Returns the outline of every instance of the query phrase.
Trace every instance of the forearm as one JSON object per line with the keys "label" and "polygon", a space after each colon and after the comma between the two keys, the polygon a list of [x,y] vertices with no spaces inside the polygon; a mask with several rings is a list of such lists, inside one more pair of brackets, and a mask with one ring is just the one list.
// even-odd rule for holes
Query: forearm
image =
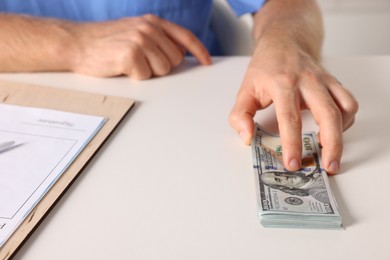
{"label": "forearm", "polygon": [[40,71],[59,71],[70,70],[73,57],[74,42],[69,31],[70,23],[63,21],[52,19],[45,19],[19,15],[0,14],[0,72]]}
{"label": "forearm", "polygon": [[296,47],[308,54],[313,58],[318,61],[320,57],[323,38],[323,26],[321,13],[317,4],[314,0],[269,0],[254,16],[254,22],[253,35],[255,43],[255,52],[258,45],[264,48],[281,46],[283,48]]}

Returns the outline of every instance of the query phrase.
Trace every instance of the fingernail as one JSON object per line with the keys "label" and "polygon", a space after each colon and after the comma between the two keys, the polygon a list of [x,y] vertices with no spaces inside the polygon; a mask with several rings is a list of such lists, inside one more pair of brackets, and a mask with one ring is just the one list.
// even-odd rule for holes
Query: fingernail
{"label": "fingernail", "polygon": [[336,161],[334,161],[329,165],[328,170],[332,173],[337,173],[339,170],[339,163]]}
{"label": "fingernail", "polygon": [[297,160],[296,159],[292,159],[289,163],[290,168],[294,169],[295,170],[299,169],[299,165]]}

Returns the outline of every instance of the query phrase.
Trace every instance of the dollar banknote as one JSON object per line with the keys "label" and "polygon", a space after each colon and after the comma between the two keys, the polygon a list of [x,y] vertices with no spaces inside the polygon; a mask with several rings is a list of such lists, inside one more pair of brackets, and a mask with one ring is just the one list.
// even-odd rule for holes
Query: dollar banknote
{"label": "dollar banknote", "polygon": [[323,229],[342,228],[342,221],[335,198],[330,188],[328,176],[321,165],[320,150],[316,141],[316,137],[315,133],[303,133],[302,138],[302,166],[300,170],[292,172],[287,171],[283,166],[282,161],[282,156],[283,152],[279,136],[268,133],[256,125],[252,144],[253,164],[256,180],[258,202],[260,222],[264,227],[320,228]]}

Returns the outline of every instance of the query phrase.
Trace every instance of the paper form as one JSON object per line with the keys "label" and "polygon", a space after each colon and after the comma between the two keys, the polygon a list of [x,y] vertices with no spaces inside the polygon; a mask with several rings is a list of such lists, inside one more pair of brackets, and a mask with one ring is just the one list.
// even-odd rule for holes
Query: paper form
{"label": "paper form", "polygon": [[0,104],[0,144],[14,144],[10,148],[0,151],[0,247],[45,194],[75,158],[104,124],[105,120],[103,117],[85,115],[52,110]]}

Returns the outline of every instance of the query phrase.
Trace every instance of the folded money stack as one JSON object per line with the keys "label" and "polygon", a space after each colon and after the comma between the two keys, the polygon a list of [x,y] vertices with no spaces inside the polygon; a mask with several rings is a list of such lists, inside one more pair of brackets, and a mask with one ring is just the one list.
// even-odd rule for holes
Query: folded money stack
{"label": "folded money stack", "polygon": [[330,188],[327,175],[321,165],[320,151],[315,138],[315,133],[304,133],[302,136],[303,150],[302,159],[302,168],[298,171],[294,172],[290,172],[284,169],[282,162],[282,149],[279,137],[268,133],[256,125],[254,137],[252,141],[252,150],[255,174],[257,185],[260,222],[264,227],[282,227],[305,228],[333,229],[342,227],[342,221],[335,198]]}

